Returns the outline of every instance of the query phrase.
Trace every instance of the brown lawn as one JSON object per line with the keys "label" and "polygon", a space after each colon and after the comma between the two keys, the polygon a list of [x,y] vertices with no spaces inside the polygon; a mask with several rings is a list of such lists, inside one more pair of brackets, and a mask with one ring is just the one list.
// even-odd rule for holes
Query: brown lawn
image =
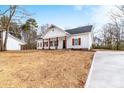
{"label": "brown lawn", "polygon": [[61,87],[59,88],[66,87],[72,87],[77,88],[84,87],[85,82],[87,78],[87,76],[91,63],[92,58],[94,53],[92,52],[85,51],[79,50],[81,51],[63,50],[53,50],[55,51],[49,50],[35,50],[33,51],[29,50],[31,51],[26,51],[4,52],[0,52],[0,87],[26,87],[30,88],[35,87],[33,88],[40,87],[48,87],[46,88],[52,87],[56,88],[57,87]]}

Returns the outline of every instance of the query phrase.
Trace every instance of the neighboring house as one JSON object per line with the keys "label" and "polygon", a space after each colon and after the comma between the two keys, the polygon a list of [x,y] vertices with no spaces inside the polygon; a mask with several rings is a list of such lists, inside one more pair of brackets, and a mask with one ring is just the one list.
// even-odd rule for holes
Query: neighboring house
{"label": "neighboring house", "polygon": [[51,25],[47,30],[45,35],[44,35],[40,37],[38,35],[37,44],[37,49],[89,49],[87,50],[91,49],[92,43],[92,28],[93,26],[91,25],[80,27],[72,29],[64,30],[54,25]]}
{"label": "neighboring house", "polygon": [[[27,44],[25,42],[15,37],[9,33],[8,32],[7,45],[6,46],[7,50],[21,50],[21,45]],[[5,35],[6,31],[1,31],[0,34],[0,49],[1,51],[5,40]]]}

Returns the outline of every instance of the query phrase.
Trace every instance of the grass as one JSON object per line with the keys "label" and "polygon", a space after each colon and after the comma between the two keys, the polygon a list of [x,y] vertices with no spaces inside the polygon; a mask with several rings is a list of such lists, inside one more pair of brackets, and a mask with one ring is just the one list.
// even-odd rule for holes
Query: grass
{"label": "grass", "polygon": [[77,88],[84,87],[87,77],[91,63],[92,58],[94,53],[93,52],[83,51],[73,51],[57,50],[51,51],[53,50],[46,51],[48,50],[44,51],[45,50],[40,51],[34,50],[36,51],[20,51],[0,52],[0,87],[11,87],[15,88],[19,87],[32,88],[43,87],[52,88],[50,87],[59,88],[57,87],[62,88],[67,87],[67,88],[71,87]]}

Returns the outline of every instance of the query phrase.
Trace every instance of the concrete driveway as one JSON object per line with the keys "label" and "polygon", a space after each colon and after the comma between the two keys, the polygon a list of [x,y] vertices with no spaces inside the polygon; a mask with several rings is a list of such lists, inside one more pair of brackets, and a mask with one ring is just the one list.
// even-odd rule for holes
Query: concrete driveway
{"label": "concrete driveway", "polygon": [[88,77],[85,87],[88,88],[124,88],[124,52],[107,51],[98,51],[97,53],[96,51],[93,61]]}

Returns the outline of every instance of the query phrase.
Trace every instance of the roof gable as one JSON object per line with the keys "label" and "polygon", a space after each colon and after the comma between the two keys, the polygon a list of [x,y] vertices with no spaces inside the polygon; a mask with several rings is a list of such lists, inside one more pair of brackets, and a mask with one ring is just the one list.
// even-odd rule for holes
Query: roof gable
{"label": "roof gable", "polygon": [[85,26],[72,29],[64,30],[67,32],[71,34],[77,34],[82,33],[91,32],[92,31],[92,27],[94,26],[90,25],[87,25],[89,26]]}
{"label": "roof gable", "polygon": [[46,34],[42,37],[45,38],[52,38],[59,37],[66,36],[66,34],[69,34],[67,32],[56,26],[52,25],[47,29],[47,30]]}
{"label": "roof gable", "polygon": [[27,43],[25,42],[22,40],[21,40],[14,36],[9,33],[8,32],[8,36],[12,38],[21,43]]}

